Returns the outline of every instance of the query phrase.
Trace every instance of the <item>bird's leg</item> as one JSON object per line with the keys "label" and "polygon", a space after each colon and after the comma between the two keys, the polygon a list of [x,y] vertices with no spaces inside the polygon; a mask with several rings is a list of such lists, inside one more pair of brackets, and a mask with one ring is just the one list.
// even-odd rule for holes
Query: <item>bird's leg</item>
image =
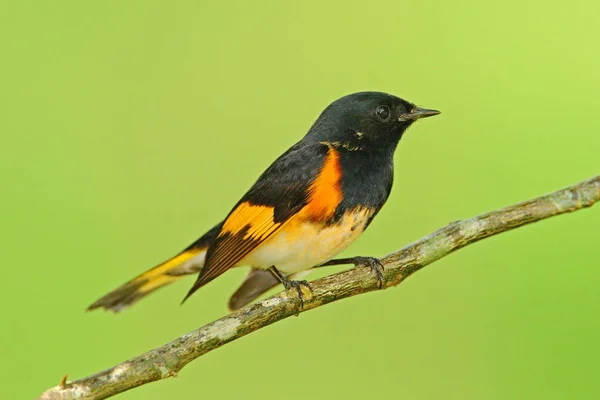
{"label": "bird's leg", "polygon": [[297,292],[301,303],[301,307],[304,307],[304,299],[301,287],[304,286],[310,291],[312,292],[312,289],[307,280],[302,280],[297,281],[293,280],[290,280],[278,270],[275,266],[270,266],[269,270],[274,276],[278,278],[283,285],[286,290],[291,288],[295,288]]}
{"label": "bird's leg", "polygon": [[378,287],[381,288],[383,284],[383,275],[384,267],[382,263],[378,259],[374,257],[369,257],[357,256],[355,257],[340,259],[331,260],[320,265],[314,268],[335,265],[350,264],[354,264],[355,267],[364,266],[369,267],[371,271],[377,275],[378,283]]}

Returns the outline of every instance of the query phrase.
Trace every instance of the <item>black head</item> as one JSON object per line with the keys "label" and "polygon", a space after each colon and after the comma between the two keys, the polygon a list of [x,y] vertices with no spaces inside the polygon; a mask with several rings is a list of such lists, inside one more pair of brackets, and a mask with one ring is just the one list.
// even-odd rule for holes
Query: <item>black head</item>
{"label": "black head", "polygon": [[424,109],[402,99],[385,93],[377,92],[360,92],[345,96],[335,101],[325,109],[311,128],[303,141],[320,141],[338,143],[350,149],[376,149],[395,148],[404,131],[416,120],[422,118],[439,114],[439,111]]}

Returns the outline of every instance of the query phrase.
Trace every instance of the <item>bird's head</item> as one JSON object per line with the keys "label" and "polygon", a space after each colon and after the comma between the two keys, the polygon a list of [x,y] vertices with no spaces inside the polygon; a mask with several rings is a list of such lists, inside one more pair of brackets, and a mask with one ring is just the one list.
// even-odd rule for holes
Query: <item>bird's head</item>
{"label": "bird's head", "polygon": [[379,92],[360,92],[345,96],[331,103],[321,114],[309,131],[304,140],[338,143],[350,149],[372,149],[395,148],[404,131],[414,122],[418,119],[436,115],[440,113],[439,111],[422,108],[395,96]]}

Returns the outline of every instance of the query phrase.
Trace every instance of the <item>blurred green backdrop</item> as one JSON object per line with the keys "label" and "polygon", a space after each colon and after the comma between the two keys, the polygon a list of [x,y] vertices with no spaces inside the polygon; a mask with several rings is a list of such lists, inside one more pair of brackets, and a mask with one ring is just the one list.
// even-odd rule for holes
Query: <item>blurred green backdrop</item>
{"label": "blurred green backdrop", "polygon": [[[366,234],[345,255],[384,255],[448,223],[567,186],[599,173],[600,125],[598,118],[600,75],[598,2],[573,0],[560,6],[541,1],[326,2],[68,1],[50,2],[16,0],[0,3],[1,77],[1,164],[2,352],[3,399],[34,398],[68,372],[71,379],[91,374],[170,340],[225,314],[225,302],[246,271],[232,271],[202,290],[181,308],[179,302],[193,280],[172,285],[120,315],[83,311],[97,297],[182,248],[220,219],[271,161],[303,135],[329,101],[361,89],[387,91],[444,113],[411,128],[396,153],[396,183],[389,202]],[[156,383],[122,394],[121,399],[214,398],[274,399],[381,397],[407,399],[598,399],[600,273],[598,262],[600,207],[539,223],[471,246],[423,270],[397,288],[346,300],[276,324],[206,355],[183,370],[179,378]]]}

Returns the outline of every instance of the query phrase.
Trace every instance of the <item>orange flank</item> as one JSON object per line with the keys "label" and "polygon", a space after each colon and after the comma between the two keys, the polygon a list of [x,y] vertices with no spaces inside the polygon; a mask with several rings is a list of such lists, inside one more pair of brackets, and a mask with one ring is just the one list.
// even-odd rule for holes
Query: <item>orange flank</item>
{"label": "orange flank", "polygon": [[340,185],[340,181],[342,176],[338,153],[331,145],[324,161],[323,166],[317,177],[313,182],[309,188],[309,201],[306,207],[301,210],[301,216],[312,220],[318,220],[323,221],[329,219],[333,214],[342,200],[342,193]]}

